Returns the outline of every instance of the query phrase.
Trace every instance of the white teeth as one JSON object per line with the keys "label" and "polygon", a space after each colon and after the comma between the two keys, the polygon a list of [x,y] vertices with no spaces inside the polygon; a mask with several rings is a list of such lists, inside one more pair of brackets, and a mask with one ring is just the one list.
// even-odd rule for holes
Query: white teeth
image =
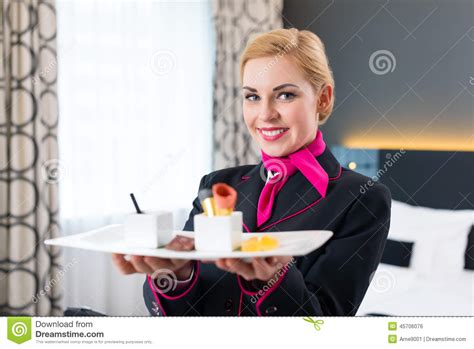
{"label": "white teeth", "polygon": [[261,130],[261,131],[263,135],[268,136],[275,136],[281,133],[285,132],[285,129],[281,129],[277,130],[269,131]]}

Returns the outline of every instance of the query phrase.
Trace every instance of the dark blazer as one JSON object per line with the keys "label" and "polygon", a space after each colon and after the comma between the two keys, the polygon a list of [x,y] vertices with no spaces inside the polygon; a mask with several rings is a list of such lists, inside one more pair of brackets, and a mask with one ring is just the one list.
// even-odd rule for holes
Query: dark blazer
{"label": "dark blazer", "polygon": [[[391,200],[390,192],[384,185],[372,182],[369,178],[341,166],[327,148],[317,159],[330,177],[326,198],[322,197],[312,185],[299,171],[290,178],[276,197],[271,218],[258,230],[256,226],[257,203],[266,179],[266,172],[261,164],[234,167],[213,172],[202,178],[199,189],[211,187],[214,183],[223,182],[235,188],[239,194],[236,209],[243,212],[243,231],[260,232],[272,232],[302,230],[331,230],[335,234],[321,248],[305,256],[295,258],[277,282],[266,284],[260,281],[248,282],[234,274],[223,271],[213,265],[196,262],[194,275],[190,286],[185,289],[164,294],[157,292],[153,281],[148,276],[143,288],[146,305],[152,315],[203,315],[207,316],[234,315],[275,315],[280,316],[355,315],[363,299],[372,277],[381,259],[389,229]],[[193,231],[193,215],[204,212],[197,198],[193,201],[193,208],[183,230]]]}

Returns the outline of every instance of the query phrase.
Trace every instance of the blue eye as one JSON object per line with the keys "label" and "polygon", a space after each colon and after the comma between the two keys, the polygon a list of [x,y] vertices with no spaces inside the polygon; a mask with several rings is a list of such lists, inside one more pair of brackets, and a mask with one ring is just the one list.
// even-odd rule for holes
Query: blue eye
{"label": "blue eye", "polygon": [[295,96],[296,95],[290,92],[282,92],[282,93],[278,95],[278,99],[287,100],[293,99]]}
{"label": "blue eye", "polygon": [[250,94],[246,96],[245,95],[245,99],[249,100],[250,101],[257,101],[258,98],[260,98],[256,95],[254,94]]}

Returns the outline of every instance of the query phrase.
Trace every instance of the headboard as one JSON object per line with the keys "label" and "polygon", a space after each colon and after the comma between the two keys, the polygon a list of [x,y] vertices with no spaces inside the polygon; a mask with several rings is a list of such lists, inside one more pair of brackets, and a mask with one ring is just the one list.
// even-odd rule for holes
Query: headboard
{"label": "headboard", "polygon": [[343,167],[347,167],[373,178],[389,187],[393,199],[417,206],[458,210],[465,209],[474,209],[474,152],[460,151],[429,151],[407,150],[362,149],[348,148],[340,146],[334,146],[330,148]]}

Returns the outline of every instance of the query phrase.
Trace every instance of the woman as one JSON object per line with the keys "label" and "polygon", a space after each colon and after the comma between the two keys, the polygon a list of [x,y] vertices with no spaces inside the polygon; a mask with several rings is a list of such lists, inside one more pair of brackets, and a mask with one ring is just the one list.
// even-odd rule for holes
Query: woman
{"label": "woman", "polygon": [[[250,264],[236,259],[222,259],[214,262],[200,261],[168,260],[159,258],[134,256],[128,261],[121,255],[114,255],[114,262],[123,273],[147,273],[147,279],[144,284],[145,303],[152,315],[276,315],[280,316],[325,315],[355,315],[381,258],[389,228],[391,199],[388,189],[379,183],[362,193],[361,186],[369,182],[369,178],[342,167],[325,145],[322,133],[317,129],[331,114],[334,103],[334,82],[322,42],[314,33],[294,29],[279,29],[258,36],[248,44],[241,58],[241,74],[244,121],[252,137],[261,148],[262,160],[259,164],[234,167],[213,172],[202,178],[199,189],[210,188],[216,182],[226,182],[238,191],[236,210],[243,211],[243,231],[268,232],[303,230],[331,230],[335,234],[323,247],[303,257],[254,258]],[[193,240],[178,236],[167,247],[179,250],[193,249]],[[197,198],[183,230],[193,231],[193,216],[204,211]],[[164,284],[171,276],[176,279]]]}

